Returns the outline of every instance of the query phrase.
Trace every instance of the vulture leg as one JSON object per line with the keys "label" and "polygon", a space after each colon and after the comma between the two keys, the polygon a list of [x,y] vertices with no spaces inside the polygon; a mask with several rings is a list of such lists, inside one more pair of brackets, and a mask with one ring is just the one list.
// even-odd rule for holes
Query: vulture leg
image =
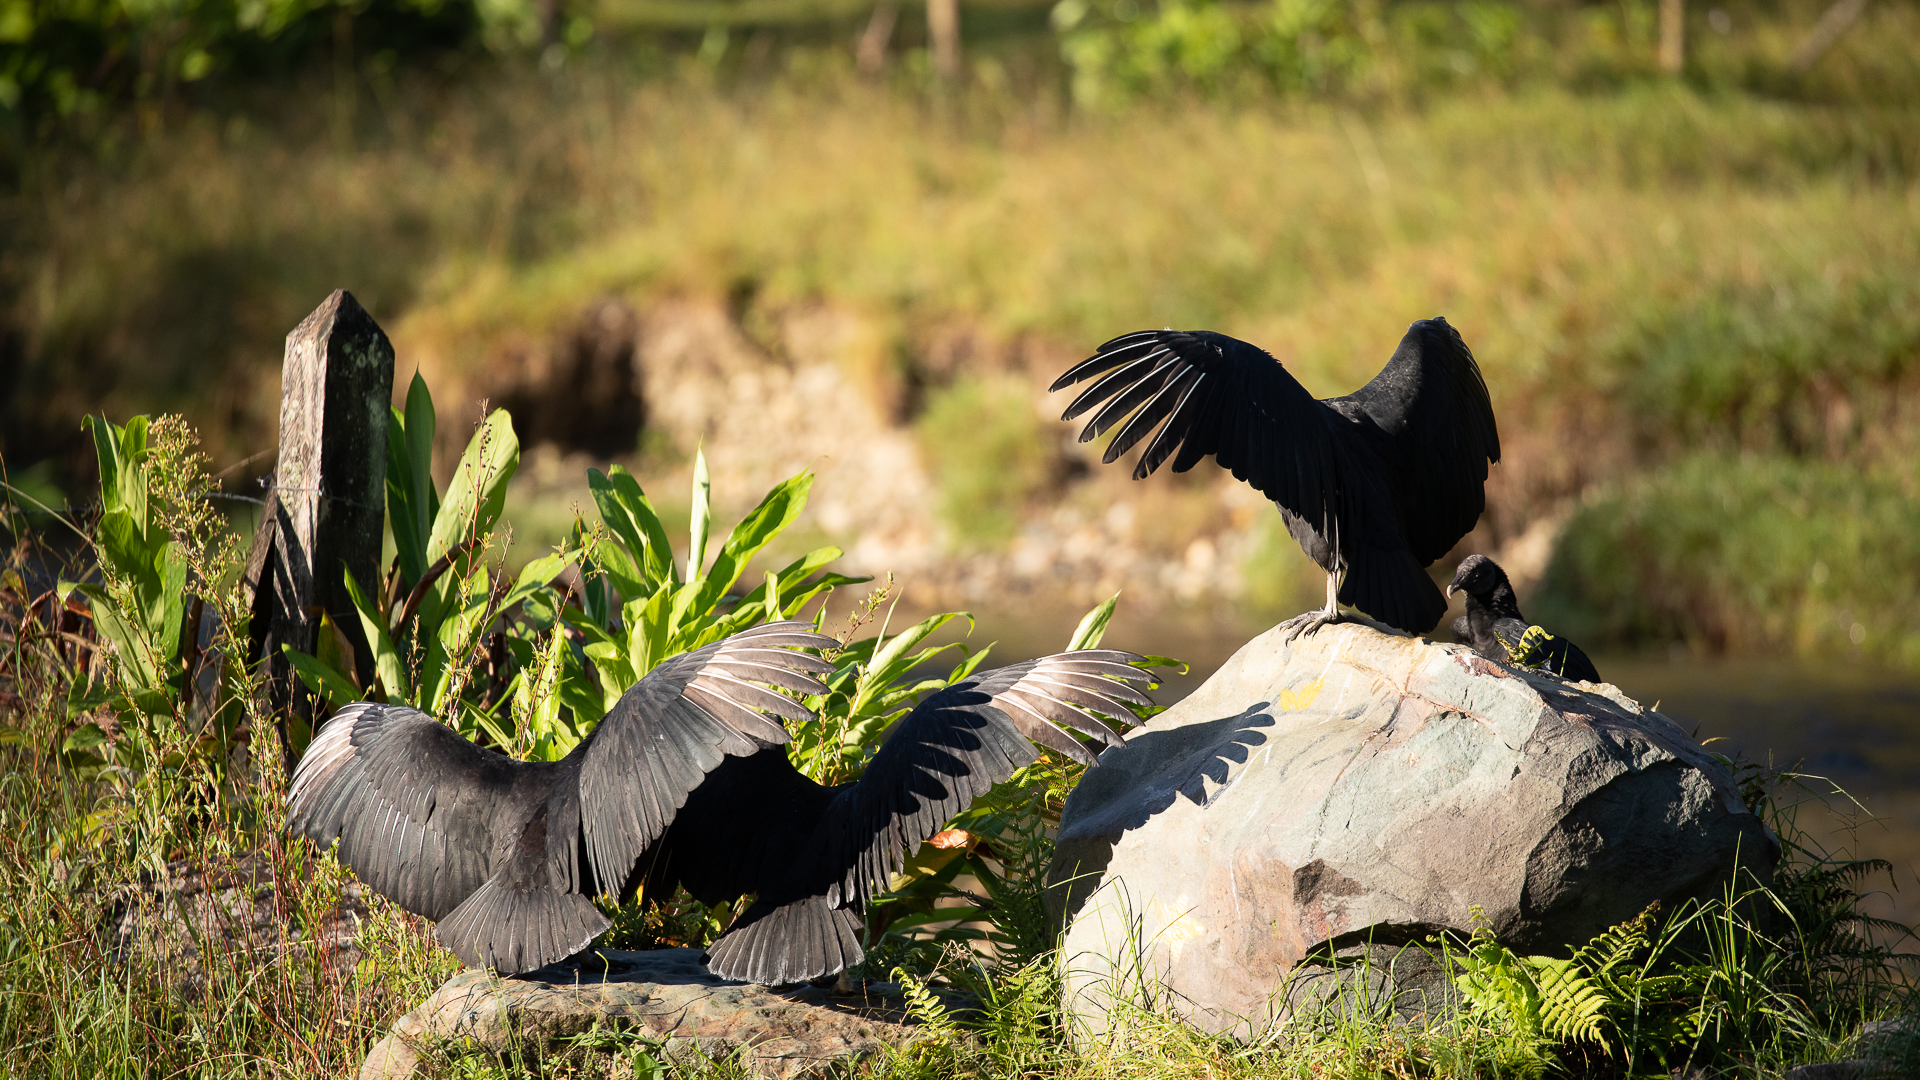
{"label": "vulture leg", "polygon": [[1339,575],[1337,571],[1329,571],[1327,575],[1327,596],[1324,608],[1306,612],[1280,623],[1280,628],[1285,630],[1282,641],[1289,644],[1303,633],[1311,633],[1328,624],[1340,621],[1342,617],[1337,598]]}

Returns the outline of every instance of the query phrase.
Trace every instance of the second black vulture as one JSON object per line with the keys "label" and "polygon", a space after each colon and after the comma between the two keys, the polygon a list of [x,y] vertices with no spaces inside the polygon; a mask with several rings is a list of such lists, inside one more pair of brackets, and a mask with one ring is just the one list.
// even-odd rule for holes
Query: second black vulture
{"label": "second black vulture", "polygon": [[1276,503],[1291,535],[1328,575],[1326,606],[1283,623],[1294,634],[1337,620],[1341,602],[1402,630],[1424,634],[1444,615],[1446,601],[1425,570],[1471,530],[1485,507],[1483,484],[1501,451],[1487,387],[1467,344],[1442,317],[1413,323],[1383,370],[1351,395],[1316,401],[1270,354],[1250,344],[1212,331],[1143,331],[1115,337],[1055,381],[1052,390],[1095,378],[1062,414],[1068,421],[1099,407],[1079,436],[1084,443],[1121,424],[1102,458],[1107,464],[1146,439],[1134,476],[1143,479],[1171,457],[1173,472],[1185,472],[1207,455]]}
{"label": "second black vulture", "polygon": [[1447,589],[1447,596],[1460,591],[1466,595],[1466,614],[1455,620],[1451,628],[1457,641],[1468,645],[1478,654],[1486,658],[1544,670],[1567,679],[1599,683],[1601,678],[1591,660],[1573,643],[1528,623],[1521,613],[1508,576],[1497,563],[1483,555],[1474,554],[1461,561]]}
{"label": "second black vulture", "polygon": [[468,965],[514,974],[543,967],[580,951],[611,924],[590,901],[596,895],[665,899],[680,882],[702,901],[755,893],[758,900],[714,947],[710,967],[723,975],[776,985],[833,973],[861,958],[859,914],[867,898],[909,854],[986,789],[1036,757],[1028,739],[1085,761],[1092,756],[1060,723],[1117,745],[1119,736],[1084,710],[1130,716],[1125,704],[1148,700],[1120,679],[1146,679],[1130,654],[1106,650],[1066,653],[978,675],[935,694],[901,720],[857,782],[826,789],[798,773],[782,748],[789,734],[777,718],[809,719],[804,705],[765,686],[818,695],[831,664],[800,651],[837,644],[803,622],[764,625],[663,662],[632,688],[573,752],[559,762],[523,762],[475,745],[429,715],[402,706],[362,703],[344,708],[324,727],[296,768],[289,794],[290,827],[324,846],[338,839],[338,855],[369,887],[408,910],[437,921],[436,937]]}

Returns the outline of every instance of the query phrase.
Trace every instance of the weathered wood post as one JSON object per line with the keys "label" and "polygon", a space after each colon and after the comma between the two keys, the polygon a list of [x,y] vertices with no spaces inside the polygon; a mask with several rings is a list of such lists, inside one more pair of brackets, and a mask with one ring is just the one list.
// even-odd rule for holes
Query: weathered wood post
{"label": "weathered wood post", "polygon": [[927,0],[927,19],[934,71],[942,80],[951,81],[959,76],[961,61],[961,33],[958,0]]}
{"label": "weathered wood post", "polygon": [[338,289],[287,336],[283,365],[279,455],[263,520],[249,560],[247,582],[253,590],[250,660],[262,659],[284,754],[292,755],[285,721],[291,705],[305,711],[310,701],[291,672],[282,645],[314,653],[323,612],[353,646],[354,664],[363,687],[373,681],[372,655],[344,582],[342,570],[350,570],[365,589],[377,590],[384,521],[384,494],[394,353],[388,337],[349,293]]}
{"label": "weathered wood post", "polygon": [[1685,0],[1660,0],[1659,11],[1659,33],[1657,57],[1659,68],[1663,73],[1677,75],[1684,71]]}

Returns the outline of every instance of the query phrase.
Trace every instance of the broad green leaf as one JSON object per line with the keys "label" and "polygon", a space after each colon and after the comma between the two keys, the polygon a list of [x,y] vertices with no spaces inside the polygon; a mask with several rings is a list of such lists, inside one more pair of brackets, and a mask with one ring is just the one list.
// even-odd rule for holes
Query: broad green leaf
{"label": "broad green leaf", "polygon": [[[518,465],[519,449],[509,416],[501,409],[488,416],[468,444],[435,517],[426,552],[427,566],[470,539],[486,536],[496,522],[504,502],[506,488]],[[469,548],[455,562],[455,570],[435,583],[420,610],[421,626],[430,629],[438,626],[454,606],[450,580],[463,579],[483,556],[477,548]]]}
{"label": "broad green leaf", "polygon": [[941,650],[931,650],[919,656],[909,656],[907,651],[956,618],[966,618],[970,631],[973,626],[973,616],[963,612],[949,612],[932,616],[904,631],[877,649],[854,699],[853,710],[856,715],[865,712],[866,703],[915,665],[929,658]]}
{"label": "broad green leaf", "polygon": [[607,705],[591,682],[577,654],[570,648],[562,651],[563,671],[558,691],[563,705],[572,712],[576,729],[584,737],[604,715]]}
{"label": "broad green leaf", "polygon": [[281,648],[301,680],[310,690],[327,702],[330,708],[340,708],[359,699],[359,691],[351,679],[332,666],[325,663],[318,658],[284,644]]}
{"label": "broad green leaf", "polygon": [[626,611],[631,627],[627,654],[632,676],[618,689],[622,692],[669,655],[667,647],[673,631],[673,615],[682,596],[691,593],[695,586],[690,584],[663,587],[642,604],[628,604]]}
{"label": "broad green leaf", "polygon": [[596,470],[588,470],[589,487],[603,520],[626,547],[637,562],[645,582],[644,590],[623,598],[628,600],[642,599],[660,584],[679,580],[664,527],[650,501],[627,469],[616,465],[604,476]]}
{"label": "broad green leaf", "polygon": [[389,519],[404,582],[409,586],[419,580],[430,561],[426,553],[439,502],[431,474],[431,450],[437,422],[431,397],[423,378],[416,372],[410,385],[404,413],[393,409],[389,430],[388,463],[386,482]]}
{"label": "broad green leaf", "polygon": [[703,581],[706,549],[711,521],[711,481],[703,450],[697,448],[692,481],[689,552],[684,580],[690,582]]}
{"label": "broad green leaf", "polygon": [[1115,611],[1120,593],[1117,593],[1087,613],[1080,622],[1067,647],[1068,651],[1097,648]]}
{"label": "broad green leaf", "polygon": [[[730,533],[707,576],[701,581],[693,609],[702,614],[716,606],[737,581],[751,559],[795,520],[805,508],[813,479],[812,473],[802,473],[775,486],[763,499]],[[696,550],[703,555],[705,527],[697,512],[695,524],[700,528],[701,545]],[[704,470],[696,473],[697,481],[704,478]],[[696,468],[703,469],[703,459]]]}
{"label": "broad green leaf", "polygon": [[[830,546],[815,549],[778,571],[778,591],[783,598],[780,606],[784,609],[779,617],[786,617],[804,605],[804,601],[798,600],[796,590],[801,588],[806,578],[844,554],[840,548]],[[818,587],[824,584],[828,587],[871,581],[870,577],[857,578],[831,574],[807,587],[807,600],[818,594]],[[764,583],[742,598],[734,609],[735,613],[752,606],[764,604],[767,589]]]}
{"label": "broad green leaf", "polygon": [[94,440],[100,475],[103,509],[108,512],[122,508],[130,515],[140,533],[145,535],[149,524],[145,471],[148,419],[144,416],[133,417],[124,428],[113,425],[103,417],[89,417],[84,420]]}
{"label": "broad green leaf", "polygon": [[489,531],[496,522],[504,502],[506,488],[519,464],[519,445],[507,412],[496,409],[488,416],[468,444],[434,520],[426,551],[427,562],[438,559],[459,543]]}
{"label": "broad green leaf", "polygon": [[86,749],[101,745],[108,741],[106,734],[96,723],[84,723],[77,726],[62,743],[62,751],[69,751]]}
{"label": "broad green leaf", "polygon": [[[593,663],[599,675],[600,697],[594,707],[595,716],[604,715],[635,680],[626,652],[619,644],[611,641],[601,641],[586,645],[582,650],[587,659]],[[580,680],[584,686],[584,677]]]}
{"label": "broad green leaf", "polygon": [[315,655],[317,659],[331,667],[347,674],[356,685],[356,695],[360,694],[355,654],[351,642],[329,614],[323,611],[317,629]]}
{"label": "broad green leaf", "polygon": [[373,654],[377,684],[385,700],[393,702],[410,701],[411,690],[403,662],[388,631],[383,614],[367,596],[350,570],[344,570],[345,584]]}
{"label": "broad green leaf", "polygon": [[97,631],[114,645],[114,660],[121,670],[127,685],[134,688],[158,686],[162,681],[159,666],[164,658],[157,656],[145,629],[127,618],[120,603],[101,586],[85,583],[60,582],[58,597],[63,605],[68,595],[77,592],[88,600]]}
{"label": "broad green leaf", "polygon": [[625,599],[643,599],[652,594],[656,584],[649,580],[641,564],[634,557],[625,543],[597,538],[592,544],[591,554],[600,576],[599,589],[604,595],[604,587],[609,584]]}
{"label": "broad green leaf", "polygon": [[[462,721],[460,725],[461,733],[472,739],[474,734],[482,732],[498,747],[508,747],[513,745],[513,735],[493,713],[479,709],[463,701],[461,713]],[[523,679],[523,674],[516,674],[509,688],[510,694]]]}
{"label": "broad green leaf", "polygon": [[505,611],[548,586],[557,577],[562,573],[570,561],[565,555],[556,553],[533,560],[523,567],[514,584],[500,601],[500,610]]}
{"label": "broad green leaf", "polygon": [[578,733],[560,722],[562,700],[557,688],[565,670],[563,654],[567,651],[564,631],[557,626],[538,653],[534,665],[520,673],[512,700],[515,731],[525,735],[532,749],[531,758],[542,760],[558,760],[572,750],[580,740]]}

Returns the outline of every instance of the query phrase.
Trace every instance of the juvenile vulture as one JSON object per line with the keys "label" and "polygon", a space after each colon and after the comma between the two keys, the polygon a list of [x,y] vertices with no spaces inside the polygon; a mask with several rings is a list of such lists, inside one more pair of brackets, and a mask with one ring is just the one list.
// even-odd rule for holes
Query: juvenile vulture
{"label": "juvenile vulture", "polygon": [[1141,480],[1171,458],[1173,472],[1186,471],[1207,455],[1276,503],[1291,534],[1328,576],[1325,607],[1284,622],[1293,635],[1338,620],[1340,602],[1408,632],[1423,633],[1437,625],[1447,603],[1425,570],[1471,530],[1485,506],[1483,483],[1501,451],[1487,387],[1468,347],[1443,317],[1413,323],[1384,369],[1356,393],[1317,401],[1271,355],[1252,345],[1212,331],[1140,331],[1112,339],[1053,383],[1053,391],[1099,376],[1062,414],[1069,421],[1099,407],[1079,436],[1086,443],[1121,423],[1102,460],[1110,464],[1143,439],[1147,442],[1132,475]]}
{"label": "juvenile vulture", "polygon": [[1476,653],[1489,659],[1543,669],[1570,680],[1598,682],[1602,679],[1589,658],[1576,645],[1528,623],[1518,608],[1517,599],[1505,572],[1487,556],[1473,553],[1459,564],[1446,592],[1449,597],[1456,591],[1466,594],[1466,614],[1452,623],[1455,640],[1471,646]]}
{"label": "juvenile vulture", "polygon": [[1145,678],[1124,653],[1082,651],[990,672],[935,695],[901,721],[859,782],[826,790],[805,779],[786,761],[783,717],[802,721],[812,716],[798,701],[765,687],[818,695],[831,664],[798,650],[837,644],[800,621],[765,625],[665,661],[629,690],[573,752],[559,762],[523,762],[475,745],[417,709],[371,703],[348,706],[327,723],[296,768],[289,794],[290,827],[323,847],[338,839],[338,856],[370,887],[407,910],[437,921],[436,937],[467,964],[511,974],[533,970],[580,952],[610,924],[588,898],[609,893],[630,900],[645,880],[648,900],[671,896],[673,879],[707,901],[756,892],[760,899],[714,947],[713,971],[770,984],[830,974],[860,958],[855,913],[888,871],[986,788],[1035,756],[1020,735],[1083,758],[1091,756],[1053,721],[1063,721],[1113,744],[1119,737],[1079,707],[1127,715],[1122,701],[1145,700],[1130,687],[1102,676]]}

